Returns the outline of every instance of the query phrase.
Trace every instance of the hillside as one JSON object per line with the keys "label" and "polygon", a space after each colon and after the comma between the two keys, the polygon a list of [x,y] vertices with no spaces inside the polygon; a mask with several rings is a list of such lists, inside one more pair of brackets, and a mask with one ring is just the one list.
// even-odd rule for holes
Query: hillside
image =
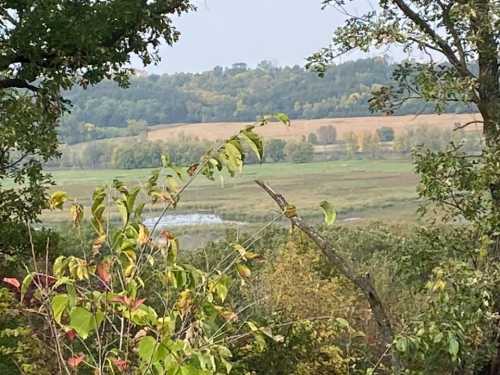
{"label": "hillside", "polygon": [[[315,119],[337,117],[369,116],[370,112],[368,102],[374,88],[391,83],[391,75],[395,66],[386,60],[381,58],[357,60],[330,66],[325,77],[321,78],[299,66],[287,67],[277,67],[265,61],[252,70],[243,63],[226,68],[218,67],[203,73],[183,73],[168,75],[152,75],[144,77],[133,77],[127,90],[118,87],[114,82],[106,81],[85,90],[80,88],[74,89],[66,95],[73,105],[70,115],[65,116],[60,132],[63,142],[70,143],[135,134],[133,122],[137,126],[184,123],[227,122],[253,121],[263,115],[279,112],[283,112],[295,119]],[[417,101],[407,101],[397,114],[431,113],[434,108]],[[471,110],[455,102],[445,109],[450,112],[466,112]]]}
{"label": "hillside", "polygon": [[[382,117],[378,116],[343,118],[332,118],[308,120],[292,120],[292,126],[288,128],[279,124],[263,127],[257,131],[267,139],[277,138],[286,139],[298,139],[318,130],[321,126],[332,125],[336,127],[339,138],[348,132],[354,132],[358,134],[365,132],[373,133],[378,128],[384,126],[394,128],[396,134],[406,127],[421,125],[427,126],[452,128],[458,123],[462,124],[478,118],[478,114],[445,114],[439,115],[428,114],[419,116],[411,115]],[[167,140],[179,137],[180,135],[213,141],[227,138],[237,133],[245,124],[241,122],[181,124],[174,127],[154,127],[148,133],[148,139],[154,141]],[[476,125],[466,128],[470,131],[479,129]]]}

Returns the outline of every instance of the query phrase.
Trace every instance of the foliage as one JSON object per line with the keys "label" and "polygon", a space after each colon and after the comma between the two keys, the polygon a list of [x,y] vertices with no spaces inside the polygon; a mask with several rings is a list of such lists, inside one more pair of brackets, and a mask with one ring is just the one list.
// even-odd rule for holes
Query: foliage
{"label": "foliage", "polygon": [[57,372],[57,364],[51,360],[52,354],[44,343],[44,338],[39,336],[37,330],[32,327],[33,321],[29,322],[21,313],[22,307],[18,305],[16,298],[10,290],[0,286],[0,372],[4,374],[47,375],[51,375]]}
{"label": "foliage", "polygon": [[[94,231],[91,245],[82,236],[81,255],[61,255],[43,272],[39,272],[38,259],[33,259],[33,271],[27,274],[22,283],[14,278],[5,279],[26,302],[30,290],[27,312],[32,312],[31,305],[37,305],[37,311],[44,319],[42,330],[50,340],[48,347],[53,350],[59,367],[66,372],[91,370],[98,373],[135,372],[155,374],[214,373],[230,373],[232,366],[229,344],[241,337],[241,329],[246,326],[249,330],[242,337],[256,337],[263,343],[274,337],[270,330],[245,319],[242,326],[239,321],[247,308],[231,298],[230,291],[238,288],[237,279],[243,287],[251,274],[249,264],[257,255],[249,251],[239,243],[232,243],[232,253],[212,268],[205,271],[178,260],[179,243],[174,234],[166,230],[158,231],[158,224],[167,210],[178,205],[182,193],[200,173],[213,180],[218,172],[226,171],[233,176],[241,170],[245,159],[243,144],[252,150],[260,160],[263,156],[263,141],[254,131],[255,126],[265,126],[272,118],[289,125],[288,119],[283,113],[262,119],[258,124],[248,126],[216,148],[208,151],[199,162],[185,169],[174,165],[168,156],[161,156],[162,169],[154,171],[146,183],[140,187],[128,187],[122,182],[115,179],[112,190],[101,186],[94,192],[90,209],[90,224]],[[145,227],[142,214],[146,204],[163,204],[162,214],[152,228]],[[78,231],[84,219],[84,207],[74,200],[69,207],[73,222]],[[61,209],[70,198],[63,192],[54,192],[47,203],[51,209]],[[109,217],[110,210],[118,212],[122,224],[114,224]]]}
{"label": "foliage", "polygon": [[371,355],[366,334],[350,325],[366,321],[366,307],[358,301],[357,294],[346,281],[338,277],[325,277],[321,270],[322,259],[311,248],[309,242],[305,241],[298,235],[293,235],[281,248],[278,258],[269,265],[254,288],[267,297],[261,307],[263,316],[273,320],[277,332],[284,336],[284,343],[271,343],[264,351],[252,350],[241,360],[247,369],[260,373],[279,374],[283,373],[292,374],[364,374]]}
{"label": "foliage", "polygon": [[23,262],[32,257],[32,251],[35,251],[35,255],[44,258],[48,254],[51,258],[61,242],[61,237],[59,233],[53,230],[45,228],[35,229],[23,224],[12,224],[0,226],[0,275],[14,277],[25,271]]}
{"label": "foliage", "polygon": [[500,153],[498,149],[489,147],[485,148],[480,156],[474,157],[465,153],[459,145],[451,144],[446,150],[436,153],[423,149],[416,150],[415,155],[417,162],[417,171],[422,177],[419,194],[428,199],[438,207],[443,208],[448,212],[448,218],[463,218],[475,225],[480,235],[486,236],[483,240],[483,246],[487,247],[486,243],[490,241],[492,246],[489,251],[485,248],[482,249],[495,257],[498,250],[497,238],[500,226],[500,212],[494,195],[486,193],[500,181],[500,171],[499,167]]}
{"label": "foliage", "polygon": [[286,159],[295,163],[303,163],[312,162],[314,155],[314,148],[310,143],[306,142],[288,142],[285,148]]}
{"label": "foliage", "polygon": [[[374,89],[391,83],[390,77],[395,67],[387,58],[359,59],[359,60],[328,66],[328,73],[323,80],[299,66],[279,67],[267,64],[266,68],[231,67],[225,68],[217,67],[210,71],[199,73],[183,73],[168,75],[151,75],[147,77],[133,77],[125,97],[114,82],[106,81],[87,90],[76,88],[67,94],[74,105],[71,114],[65,115],[61,129],[62,140],[68,143],[82,142],[81,124],[90,123],[97,125],[96,138],[113,135],[108,130],[115,132],[119,129],[125,130],[129,119],[143,119],[148,125],[175,123],[236,121],[253,121],[264,113],[283,112],[294,118],[316,118],[360,116],[370,114],[368,103]],[[401,114],[413,113],[422,110],[419,102],[412,102],[405,105],[397,112]],[[470,111],[467,107],[451,103],[447,110],[454,111]],[[424,108],[427,113],[433,109]]]}
{"label": "foliage", "polygon": [[146,65],[158,60],[157,50],[161,39],[172,45],[180,35],[172,25],[170,17],[192,10],[188,0],[168,1],[149,1],[143,4],[133,1],[84,2],[70,3],[63,1],[37,2],[39,1],[1,1],[0,39],[2,47],[0,62],[0,110],[2,114],[0,136],[0,179],[14,182],[13,186],[0,189],[0,223],[34,221],[43,209],[50,178],[42,170],[42,163],[58,155],[56,130],[62,115],[68,108],[69,103],[61,94],[76,85],[85,88],[111,78],[121,86],[128,85],[130,54],[134,53]]}
{"label": "foliage", "polygon": [[368,158],[375,159],[380,157],[380,140],[378,137],[378,133],[371,133],[365,132],[361,138],[361,150]]}
{"label": "foliage", "polygon": [[[496,0],[446,1],[407,1],[397,0],[379,1],[376,8],[357,16],[351,16],[344,0],[324,0],[324,6],[334,6],[347,16],[345,24],[336,30],[331,45],[310,57],[308,67],[322,75],[326,73],[327,67],[336,57],[356,49],[365,51],[387,45],[398,45],[410,52],[414,50],[423,51],[428,57],[427,61],[404,61],[397,65],[392,73],[394,83],[378,87],[370,101],[371,109],[391,114],[407,102],[420,100],[430,105],[438,112],[442,112],[449,103],[460,103],[480,111],[481,118],[463,125],[482,124],[485,149],[481,154],[467,156],[467,150],[462,150],[453,143],[447,151],[417,153],[417,168],[423,179],[423,196],[428,197],[456,214],[463,214],[465,218],[471,220],[471,216],[486,216],[489,228],[485,233],[493,243],[493,254],[499,252],[500,182],[498,174],[500,135],[500,67],[498,60],[500,49],[500,24],[498,20],[500,5]],[[486,203],[478,202],[479,198],[487,196]],[[500,356],[497,367],[491,371],[500,371]]]}
{"label": "foliage", "polygon": [[319,144],[326,145],[333,144],[336,142],[337,136],[336,128],[334,126],[330,125],[328,126],[321,126],[317,131],[318,140]]}
{"label": "foliage", "polygon": [[266,161],[279,162],[284,161],[286,156],[285,149],[287,142],[283,140],[279,139],[272,139],[267,141],[265,147],[265,155]]}
{"label": "foliage", "polygon": [[404,355],[407,362],[406,374],[453,373],[459,372],[467,374],[472,374],[483,368],[495,354],[495,340],[498,333],[498,315],[495,311],[494,297],[498,280],[498,271],[492,267],[486,273],[461,262],[449,261],[434,269],[432,276],[425,289],[423,304],[426,308],[419,314],[408,322],[402,333],[395,341],[396,348]]}
{"label": "foliage", "polygon": [[377,134],[379,138],[382,142],[390,142],[394,140],[394,129],[390,127],[381,127],[376,130]]}
{"label": "foliage", "polygon": [[307,138],[307,142],[313,145],[317,145],[319,141],[318,140],[318,136],[316,135],[317,134],[312,132],[308,134]]}

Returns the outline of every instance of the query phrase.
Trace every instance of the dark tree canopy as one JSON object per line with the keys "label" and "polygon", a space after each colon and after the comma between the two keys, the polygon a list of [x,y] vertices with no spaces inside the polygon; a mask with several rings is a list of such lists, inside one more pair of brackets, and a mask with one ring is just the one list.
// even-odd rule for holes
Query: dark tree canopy
{"label": "dark tree canopy", "polygon": [[106,79],[112,79],[126,87],[130,70],[127,66],[133,53],[146,65],[158,61],[157,49],[163,39],[168,44],[172,44],[179,38],[179,33],[172,24],[172,17],[192,9],[189,0],[109,0],[105,1],[27,0],[0,0],[0,110],[2,114],[0,134],[0,180],[11,179],[15,182],[0,190],[0,220],[33,220],[43,206],[48,178],[41,170],[41,162],[58,155],[56,129],[63,113],[69,109],[69,103],[60,94],[76,85],[85,88]]}

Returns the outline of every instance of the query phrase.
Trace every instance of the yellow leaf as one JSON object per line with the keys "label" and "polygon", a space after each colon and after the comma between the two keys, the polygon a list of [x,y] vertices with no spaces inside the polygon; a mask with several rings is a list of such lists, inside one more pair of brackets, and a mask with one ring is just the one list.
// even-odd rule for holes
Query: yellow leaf
{"label": "yellow leaf", "polygon": [[139,227],[139,232],[138,236],[137,241],[140,246],[142,246],[146,244],[150,241],[149,231],[147,227],[146,227],[142,224],[140,224]]}
{"label": "yellow leaf", "polygon": [[249,268],[245,265],[241,264],[237,264],[236,267],[239,274],[242,278],[248,278],[251,276],[251,272]]}
{"label": "yellow leaf", "polygon": [[53,193],[49,199],[49,205],[50,209],[62,209],[65,202],[68,198],[68,197],[67,193],[61,191],[57,191]]}
{"label": "yellow leaf", "polygon": [[77,226],[80,224],[83,218],[84,212],[83,207],[82,205],[78,203],[75,203],[71,205],[70,211],[74,225]]}

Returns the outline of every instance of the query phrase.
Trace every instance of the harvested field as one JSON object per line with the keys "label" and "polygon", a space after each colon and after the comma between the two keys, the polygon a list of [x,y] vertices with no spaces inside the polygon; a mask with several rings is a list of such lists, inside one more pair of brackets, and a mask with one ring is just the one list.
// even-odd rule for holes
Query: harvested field
{"label": "harvested field", "polygon": [[[352,131],[356,133],[373,132],[378,128],[385,126],[394,128],[396,134],[400,132],[406,127],[419,126],[447,127],[452,128],[457,124],[462,124],[474,120],[481,120],[480,114],[444,114],[440,115],[432,114],[431,115],[383,116],[323,119],[311,120],[293,120],[291,128],[275,124],[258,129],[259,133],[267,139],[275,138],[288,139],[298,139],[326,125],[332,125],[336,127],[339,139],[346,133]],[[177,137],[182,134],[186,136],[195,137],[212,141],[229,137],[233,135],[247,123],[233,122],[231,123],[212,123],[184,124],[152,127],[148,134],[149,140],[165,140]],[[468,126],[467,130],[472,131],[481,129],[480,125],[475,125]]]}

